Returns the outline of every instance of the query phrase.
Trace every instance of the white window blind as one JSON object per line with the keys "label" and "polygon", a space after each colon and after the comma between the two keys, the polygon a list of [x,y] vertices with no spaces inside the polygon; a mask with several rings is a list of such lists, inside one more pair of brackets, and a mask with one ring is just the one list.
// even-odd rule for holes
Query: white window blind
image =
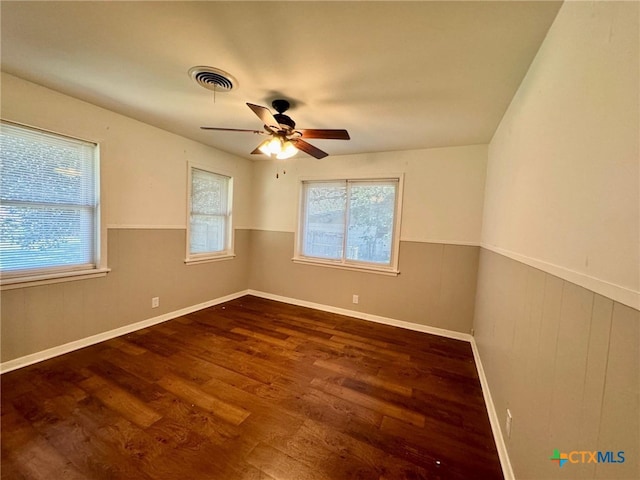
{"label": "white window blind", "polygon": [[198,168],[192,167],[191,172],[190,225],[189,235],[190,239],[189,253],[190,257],[217,254],[228,253],[230,249],[231,211],[230,206],[230,177],[221,175]]}
{"label": "white window blind", "polygon": [[0,271],[5,276],[94,268],[98,262],[98,169],[97,148],[95,144],[9,123],[3,122],[0,126]]}
{"label": "white window blind", "polygon": [[299,253],[302,257],[323,259],[344,264],[356,264],[387,267],[393,267],[397,258],[397,215],[399,179],[388,179],[328,181],[303,181],[303,193]]}

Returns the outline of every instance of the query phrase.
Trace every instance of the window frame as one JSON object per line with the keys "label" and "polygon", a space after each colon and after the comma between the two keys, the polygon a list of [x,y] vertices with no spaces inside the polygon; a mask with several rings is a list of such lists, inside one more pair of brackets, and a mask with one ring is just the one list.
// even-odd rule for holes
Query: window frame
{"label": "window frame", "polygon": [[106,227],[103,221],[102,211],[101,180],[101,160],[100,143],[94,140],[90,140],[77,135],[62,133],[6,119],[0,117],[0,125],[4,124],[17,128],[28,130],[39,133],[45,136],[53,136],[75,142],[79,142],[93,145],[94,189],[95,204],[93,210],[94,223],[93,242],[94,263],[47,267],[19,270],[8,272],[0,272],[0,289],[5,290],[92,278],[103,277],[111,270],[106,267]]}
{"label": "window frame", "polygon": [[[340,269],[396,276],[400,273],[399,268],[399,255],[404,179],[404,173],[362,175],[342,177],[331,176],[315,177],[299,177],[299,190],[293,261],[300,264],[314,265]],[[391,258],[390,263],[384,265],[372,262],[348,260],[346,256],[346,249],[343,249],[342,259],[331,259],[309,256],[302,253],[304,240],[305,188],[305,183],[353,182],[379,182],[384,180],[397,182],[391,248]],[[346,241],[346,227],[349,221],[349,208],[348,203],[345,213],[345,243]]]}
{"label": "window frame", "polygon": [[[186,224],[186,234],[185,257],[184,263],[188,265],[193,265],[231,259],[235,258],[234,243],[233,206],[234,177],[229,173],[222,170],[209,166],[192,162],[188,162],[187,167],[187,191]],[[228,178],[227,189],[227,210],[226,214],[227,222],[227,230],[225,233],[225,238],[226,250],[215,252],[191,253],[191,229],[193,169],[204,171],[211,174]]]}

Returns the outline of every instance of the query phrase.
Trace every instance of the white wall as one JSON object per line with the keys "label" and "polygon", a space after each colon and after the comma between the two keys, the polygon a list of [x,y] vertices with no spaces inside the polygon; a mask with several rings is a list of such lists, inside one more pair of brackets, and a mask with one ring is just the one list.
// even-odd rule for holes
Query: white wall
{"label": "white wall", "polygon": [[[185,266],[187,206],[187,162],[191,161],[234,175],[234,214],[237,226],[248,226],[250,213],[251,162],[220,151],[3,73],[1,116],[5,119],[100,143],[102,202],[103,211],[102,262],[111,271],[104,277],[5,289],[1,293],[1,361],[12,361],[14,366],[45,358],[53,352],[66,351],[69,344],[82,345],[96,335],[104,337],[119,329],[129,329],[143,321],[147,321],[245,290],[248,284],[250,234],[248,230],[236,230],[235,245],[236,256],[233,260]],[[152,297],[160,297],[160,307],[151,308]]]}
{"label": "white wall", "polygon": [[234,210],[236,227],[249,225],[251,165],[250,161],[218,150],[23,80],[2,72],[2,118],[100,143],[103,225],[126,227],[141,226],[148,228],[171,227],[186,228],[187,162],[192,161],[235,175]]}
{"label": "white wall", "polygon": [[[318,161],[301,153],[281,164],[266,160],[255,162],[253,174],[253,208],[252,225],[254,229],[290,232],[295,231],[298,205],[299,183],[301,177],[333,177],[341,178],[371,174],[405,173],[401,240],[410,241],[478,245],[480,237],[487,151],[487,145],[470,146],[341,156],[330,156]],[[330,142],[321,146],[330,151]],[[282,175],[282,168],[286,169],[286,174]]]}
{"label": "white wall", "polygon": [[482,239],[483,246],[561,277],[635,308],[639,308],[640,223],[639,170],[639,39],[638,32],[639,4],[635,2],[565,2],[492,140],[489,147]]}
{"label": "white wall", "polygon": [[[638,310],[639,238],[639,77],[639,4],[635,2],[565,2],[503,119],[489,147],[482,245],[503,255],[481,249],[474,320],[475,339],[514,472],[517,479],[639,479],[640,423],[640,314]],[[616,450],[630,452],[623,464],[591,463],[570,464],[560,468],[548,460],[556,447],[562,452]],[[507,408],[514,419],[509,437],[505,430]]]}
{"label": "white wall", "polygon": [[[296,223],[299,177],[304,176],[345,176],[387,173],[405,173],[404,209],[401,240],[479,245],[487,152],[486,145],[342,156],[330,156],[322,160],[316,160],[302,154],[284,163],[287,173],[276,180],[276,164],[270,161],[251,162],[42,87],[3,72],[2,77],[2,118],[101,143],[101,155],[103,223],[110,226],[127,227],[135,226],[184,228],[186,224],[186,203],[187,161],[208,165],[236,176],[234,199],[235,227],[251,227],[255,229],[294,232]],[[329,150],[331,145],[321,145]]]}

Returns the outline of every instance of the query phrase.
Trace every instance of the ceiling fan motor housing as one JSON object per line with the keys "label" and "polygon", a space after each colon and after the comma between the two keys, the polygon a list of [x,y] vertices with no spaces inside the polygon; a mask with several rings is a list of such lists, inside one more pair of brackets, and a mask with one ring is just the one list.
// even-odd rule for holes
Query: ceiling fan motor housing
{"label": "ceiling fan motor housing", "polygon": [[290,108],[290,102],[284,99],[276,99],[272,101],[272,106],[278,113],[273,116],[277,120],[280,125],[285,125],[291,129],[295,129],[295,122],[288,116],[283,113]]}
{"label": "ceiling fan motor housing", "polygon": [[295,129],[295,122],[288,116],[280,113],[276,113],[274,117],[280,125],[285,125],[291,129]]}

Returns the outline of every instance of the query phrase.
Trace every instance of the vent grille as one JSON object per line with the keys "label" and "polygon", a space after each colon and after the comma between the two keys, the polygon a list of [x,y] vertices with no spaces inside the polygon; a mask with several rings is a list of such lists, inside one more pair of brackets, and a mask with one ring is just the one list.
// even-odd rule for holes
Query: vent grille
{"label": "vent grille", "polygon": [[213,67],[201,66],[197,66],[189,69],[189,74],[193,80],[204,88],[218,92],[227,92],[232,90],[237,87],[238,84],[235,78],[228,73]]}

